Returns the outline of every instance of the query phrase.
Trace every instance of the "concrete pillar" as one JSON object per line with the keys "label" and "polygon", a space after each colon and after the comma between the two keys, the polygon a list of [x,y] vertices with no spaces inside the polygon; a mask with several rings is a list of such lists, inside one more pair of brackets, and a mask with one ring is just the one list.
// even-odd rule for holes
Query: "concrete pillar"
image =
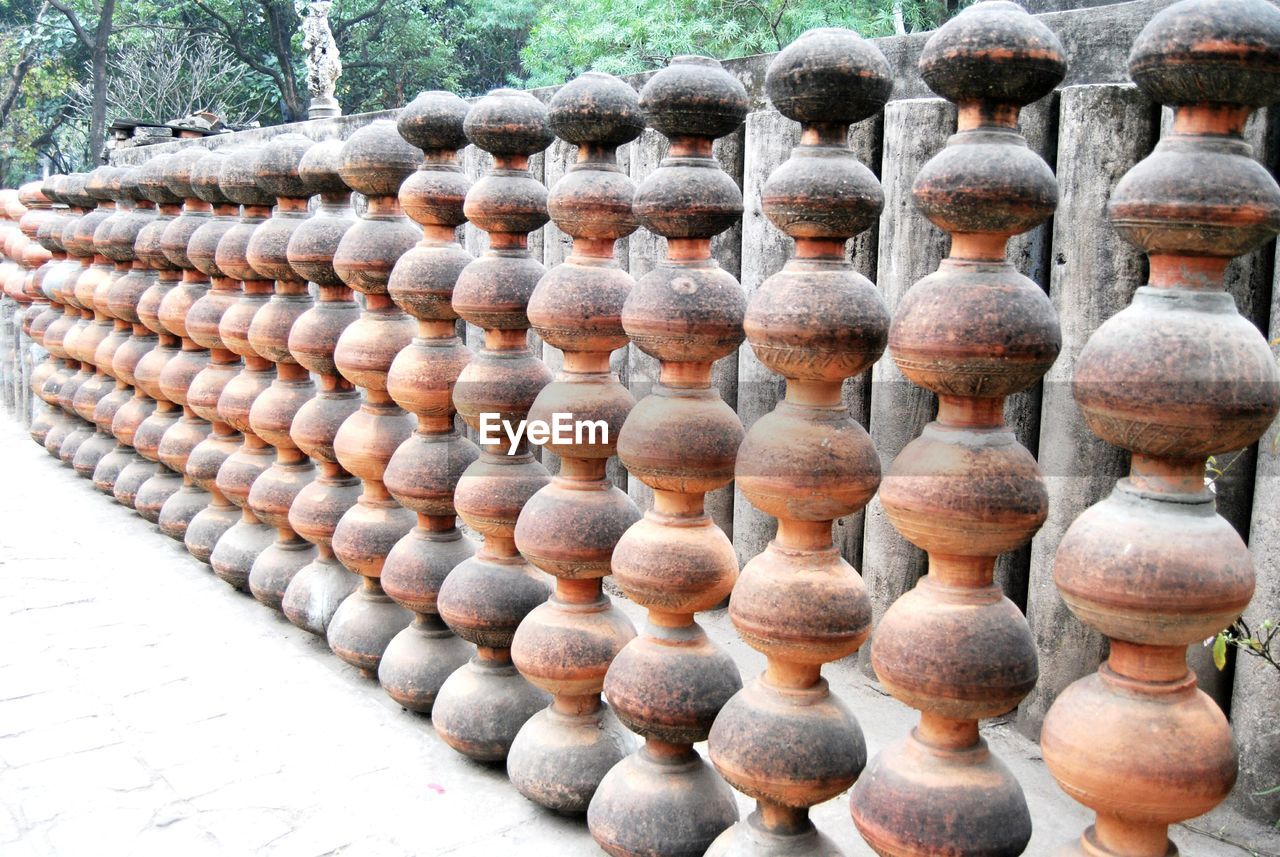
{"label": "concrete pillar", "polygon": [[[1280,786],[1280,719],[1277,715],[1277,701],[1280,697],[1280,671],[1258,658],[1239,654],[1235,663],[1234,685],[1231,701],[1231,717],[1239,754],[1239,776],[1230,801],[1250,817],[1269,824],[1280,818],[1280,791],[1265,796],[1258,793]],[[1280,622],[1280,421],[1276,421],[1259,443],[1252,497],[1249,543],[1257,577],[1255,594],[1243,617],[1257,633],[1264,621]],[[1275,299],[1276,287],[1273,282],[1268,339],[1274,343],[1280,338],[1280,300]],[[1280,272],[1280,258],[1274,268]]]}
{"label": "concrete pillar", "polygon": [[[910,190],[920,167],[942,148],[955,127],[955,106],[941,99],[907,99],[891,102],[885,109],[881,178],[886,204],[880,221],[876,282],[892,315],[902,297],[915,282],[935,270],[948,249],[949,239],[917,210]],[[906,380],[887,353],[873,366],[870,408],[870,431],[884,471],[908,442],[915,438],[936,413],[936,396]],[[878,496],[865,509],[862,561],[860,568],[869,590],[875,623],[901,594],[912,588],[926,567],[926,554],[903,539],[889,522]],[[862,646],[861,661],[869,671],[869,645]]]}

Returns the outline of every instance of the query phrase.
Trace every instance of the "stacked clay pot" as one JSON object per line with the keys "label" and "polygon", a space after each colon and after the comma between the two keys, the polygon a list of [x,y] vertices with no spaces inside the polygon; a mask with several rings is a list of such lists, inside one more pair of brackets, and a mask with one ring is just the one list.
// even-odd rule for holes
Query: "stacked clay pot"
{"label": "stacked clay pot", "polygon": [[323,637],[339,604],[352,592],[360,580],[338,561],[332,550],[332,535],[341,517],[356,501],[360,493],[360,482],[338,462],[333,446],[338,427],[360,407],[360,397],[353,384],[339,374],[333,356],[340,335],[360,314],[351,291],[337,275],[332,262],[341,238],[354,222],[350,203],[351,192],[340,176],[342,142],[332,139],[307,148],[297,169],[308,193],[319,197],[313,215],[296,226],[287,246],[288,260],[297,274],[314,284],[319,297],[313,307],[294,322],[287,345],[297,361],[316,376],[317,393],[295,414],[290,431],[295,445],[318,464],[318,475],[297,494],[288,513],[291,526],[299,535],[316,546],[316,557],[294,575],[285,591],[281,608],[291,622]]}
{"label": "stacked clay pot", "polygon": [[22,331],[32,342],[30,355],[31,369],[29,382],[34,399],[28,432],[32,440],[42,447],[54,420],[53,408],[45,399],[44,384],[56,368],[43,344],[44,330],[54,318],[53,305],[43,290],[43,279],[63,251],[51,240],[52,224],[61,217],[54,207],[55,200],[44,192],[43,187],[47,182],[30,182],[19,189],[20,198],[28,210],[18,224],[26,240],[21,263],[24,270],[22,289],[29,302],[23,316]]}
{"label": "stacked clay pot", "polygon": [[517,734],[508,759],[508,773],[517,789],[532,801],[562,812],[584,813],[603,776],[637,745],[599,695],[613,657],[635,636],[635,628],[601,590],[617,541],[641,515],[627,494],[610,483],[606,469],[616,451],[618,432],[636,401],[609,366],[613,352],[629,343],[621,319],[623,305],[635,282],[614,260],[614,243],[638,228],[632,207],[635,185],[617,163],[616,149],[641,135],[645,124],[637,93],[624,80],[591,71],[559,89],[549,104],[550,126],[558,137],[579,147],[578,159],[548,193],[550,218],[574,241],[570,257],[543,276],[530,299],[528,316],[544,343],[564,350],[563,371],[539,393],[530,410],[530,420],[555,425],[592,426],[592,436],[569,429],[567,438],[553,437],[542,446],[560,458],[560,471],[523,506],[515,530],[516,547],[532,564],[556,579],[553,595],[522,620],[512,643],[512,661],[529,681],[552,696],[552,703],[529,719]]}
{"label": "stacked clay pot", "polygon": [[[24,353],[27,324],[26,318],[32,299],[26,294],[25,285],[30,273],[26,258],[29,247],[33,242],[21,228],[21,221],[31,210],[24,202],[20,189],[12,189],[3,202],[10,225],[4,237],[3,248],[7,260],[3,277],[0,284],[6,296],[15,303],[14,316],[14,341],[19,350],[15,355],[15,367],[19,366],[25,358]],[[15,412],[24,419],[28,416],[29,390],[16,389],[17,396],[24,397],[24,401],[16,404]],[[21,377],[23,369],[15,368],[15,372]]]}
{"label": "stacked clay pot", "polygon": [[167,228],[181,213],[182,197],[172,191],[168,173],[177,154],[162,154],[144,164],[139,177],[141,192],[156,204],[157,215],[140,230],[134,251],[146,261],[154,272],[154,278],[139,300],[137,310],[140,321],[157,335],[157,344],[139,361],[134,374],[136,383],[146,391],[155,402],[155,409],[138,427],[133,436],[134,447],[151,467],[152,473],[137,489],[132,507],[145,519],[157,524],[164,503],[183,487],[183,476],[161,460],[160,446],[165,434],[184,417],[182,406],[171,398],[172,387],[167,391],[162,379],[168,364],[181,354],[181,337],[167,326],[165,316],[172,320],[174,315],[161,311],[167,296],[182,284],[181,268],[165,253],[164,236]]}
{"label": "stacked clay pot", "polygon": [[[17,189],[7,188],[0,191],[0,290],[3,302],[7,305],[6,312],[13,312],[12,323],[20,328],[22,307],[29,301],[22,289],[25,278],[25,269],[22,264],[23,251],[28,240],[19,227],[18,222],[28,209],[21,201]],[[16,360],[18,355],[14,354],[9,359]],[[14,343],[18,339],[15,332]]]}
{"label": "stacked clay pot", "polygon": [[258,556],[275,541],[275,530],[260,519],[248,500],[255,480],[273,464],[274,451],[253,429],[249,415],[256,400],[275,381],[275,366],[251,345],[249,331],[257,313],[267,304],[273,291],[273,281],[262,279],[247,260],[248,245],[256,230],[267,218],[275,198],[259,186],[256,173],[260,147],[245,144],[229,151],[219,170],[218,182],[221,193],[232,204],[241,205],[241,217],[221,234],[216,248],[214,265],[226,276],[239,283],[237,299],[224,310],[219,322],[219,336],[225,348],[243,359],[243,368],[224,385],[216,409],[223,420],[242,435],[242,444],[221,464],[215,482],[217,489],[242,511],[240,519],[219,538],[208,560],[217,576],[238,590],[248,590],[250,572]]}
{"label": "stacked clay pot", "polygon": [[167,292],[159,309],[160,322],[180,340],[180,352],[166,364],[159,381],[163,395],[183,409],[180,419],[165,432],[158,449],[160,461],[183,478],[181,486],[164,504],[157,522],[161,532],[184,543],[188,524],[209,505],[210,494],[187,473],[187,462],[192,451],[211,434],[210,421],[192,408],[188,396],[193,381],[210,363],[210,350],[190,336],[187,319],[192,307],[208,293],[211,284],[208,275],[197,268],[187,252],[192,236],[212,219],[211,205],[196,193],[192,183],[194,166],[208,153],[202,148],[192,146],[176,152],[166,164],[165,179],[170,191],[182,200],[181,213],[167,224],[161,238],[161,248],[167,260],[181,270],[180,282]]}
{"label": "stacked clay pot", "polygon": [[192,305],[186,316],[187,335],[196,345],[209,350],[209,361],[191,381],[187,394],[187,406],[199,417],[209,422],[211,432],[188,453],[185,471],[187,478],[209,495],[208,503],[190,520],[183,538],[189,552],[203,562],[209,562],[217,542],[240,518],[240,511],[217,487],[217,476],[223,464],[243,444],[243,436],[221,416],[218,406],[223,390],[243,369],[243,360],[222,341],[220,328],[222,317],[240,297],[240,285],[217,265],[216,252],[221,239],[237,222],[240,209],[221,192],[220,175],[227,155],[218,151],[203,153],[191,166],[189,179],[193,194],[211,206],[210,214],[191,235],[187,244],[187,256],[193,268],[209,278],[209,287]]}
{"label": "stacked clay pot", "polygon": [[86,182],[86,193],[94,199],[96,206],[92,212],[81,220],[77,228],[77,241],[92,248],[91,264],[77,279],[75,287],[76,298],[89,314],[90,322],[76,344],[79,354],[92,373],[80,386],[72,401],[73,411],[93,427],[93,433],[79,444],[69,459],[73,469],[81,478],[91,478],[101,458],[114,448],[114,439],[109,432],[109,423],[105,425],[96,419],[97,405],[116,388],[109,360],[120,338],[109,340],[115,327],[104,300],[115,276],[115,266],[105,252],[105,242],[99,242],[98,237],[114,218],[120,171],[113,167],[103,166],[91,171]]}
{"label": "stacked clay pot", "polygon": [[6,189],[0,193],[0,209],[3,213],[3,227],[0,231],[0,253],[4,261],[0,264],[0,290],[3,294],[2,302],[8,305],[5,311],[11,313],[9,331],[10,341],[0,346],[9,352],[6,358],[10,365],[10,375],[4,395],[5,403],[19,420],[26,420],[30,400],[29,391],[23,380],[25,355],[23,323],[26,308],[30,301],[23,289],[27,272],[23,258],[28,239],[19,226],[19,220],[29,211],[21,200],[17,189]]}
{"label": "stacked clay pot", "polygon": [[711,239],[737,222],[743,210],[741,191],[713,156],[713,141],[739,129],[750,105],[744,87],[713,58],[679,56],[646,83],[640,99],[647,123],[671,141],[667,156],[638,188],[633,209],[646,230],[667,237],[667,253],[654,269],[639,280],[624,304],[621,322],[634,345],[660,362],[659,383],[630,411],[618,438],[618,455],[631,476],[654,489],[654,507],[622,535],[613,554],[613,576],[624,592],[648,611],[646,624],[615,658],[604,681],[604,696],[623,723],[646,739],[643,747],[609,770],[589,805],[588,824],[597,842],[614,857],[659,853],[701,853],[739,817],[732,791],[692,747],[707,738],[718,711],[743,685],[732,658],[709,640],[694,614],[715,607],[729,594],[739,570],[733,546],[704,510],[705,493],[730,483],[744,430],[737,416],[712,385],[713,363],[734,352],[742,340],[746,299],[741,285],[711,257]]}
{"label": "stacked clay pot", "polygon": [[857,779],[866,761],[866,743],[853,713],[829,691],[821,665],[854,653],[870,634],[871,608],[863,581],[832,542],[832,521],[863,509],[880,482],[880,462],[868,433],[852,418],[842,399],[842,382],[867,370],[884,352],[890,315],[876,289],[846,258],[847,240],[875,224],[884,204],[879,182],[847,147],[848,126],[880,113],[893,83],[887,62],[877,48],[848,29],[810,30],[777,55],[766,73],[765,88],[776,110],[802,125],[801,142],[763,184],[762,209],[773,224],[795,240],[795,256],[750,297],[744,323],[747,338],[760,362],[787,379],[785,399],[750,428],[737,454],[736,483],[750,503],[778,520],[777,537],[744,567],[730,598],[729,614],[743,640],[768,658],[765,672],[734,695],[719,713],[709,736],[709,758],[729,783],[757,801],[757,811],[719,836],[708,855],[843,854],[839,847],[809,821],[809,808],[842,793]]}
{"label": "stacked clay pot", "polygon": [[255,401],[249,416],[253,432],[276,449],[275,462],[254,482],[247,501],[257,516],[276,530],[276,540],[256,557],[249,576],[250,591],[259,602],[279,610],[291,577],[315,558],[315,547],[297,534],[289,523],[289,511],[297,494],[315,478],[315,465],[295,444],[289,431],[296,413],[317,391],[306,367],[300,365],[289,349],[289,335],[295,321],[313,306],[306,280],[292,268],[286,253],[292,234],[308,216],[309,189],[298,173],[299,162],[313,142],[300,134],[288,134],[273,138],[262,146],[254,167],[259,187],[274,197],[277,203],[269,218],[259,225],[248,242],[246,259],[260,277],[274,281],[274,294],[255,316],[248,332],[250,345],[259,354],[276,365],[276,379]]}
{"label": "stacked clay pot", "polygon": [[[468,426],[480,433],[480,457],[461,474],[453,499],[458,515],[484,539],[476,553],[457,565],[439,588],[437,610],[455,634],[476,646],[475,656],[444,680],[431,711],[437,733],[455,750],[479,761],[504,760],[521,725],[550,700],[522,676],[511,662],[510,646],[520,621],[550,594],[547,578],[528,563],[515,546],[514,531],[520,511],[531,496],[549,482],[549,473],[531,453],[526,436],[511,444],[504,435],[526,418],[538,392],[551,380],[550,373],[529,347],[527,303],[545,269],[528,251],[528,234],[547,222],[546,189],[528,173],[529,157],[547,148],[552,139],[545,106],[527,93],[499,88],[473,104],[465,117],[464,132],[473,145],[493,155],[493,167],[467,191],[464,206],[465,218],[489,235],[489,249],[462,269],[453,290],[453,311],[484,331],[484,342],[459,375],[453,397],[454,405]],[[500,422],[503,430],[497,438],[485,436],[483,423]]]}
{"label": "stacked clay pot", "polygon": [[1003,421],[1004,399],[1035,384],[1056,359],[1061,341],[1056,315],[1045,292],[1006,260],[1006,241],[1051,217],[1057,202],[1057,183],[1047,164],[1028,147],[1016,128],[1020,108],[1048,94],[1066,73],[1062,49],[1054,33],[1013,3],[997,0],[972,5],[933,34],[918,64],[926,84],[959,107],[958,129],[945,148],[923,166],[912,187],[916,204],[933,223],[952,235],[950,254],[935,272],[913,285],[897,308],[888,347],[906,378],[938,395],[938,417],[894,459],[879,493],[890,521],[906,539],[929,553],[928,575],[889,608],[874,633],[871,661],[878,677],[894,697],[922,712],[917,727],[873,758],[851,794],[852,817],[865,840],[881,855],[1012,855],[1022,853],[1031,835],[1030,817],[1020,785],[979,735],[979,720],[1007,713],[1033,688],[1038,674],[1035,647],[1026,619],[993,580],[996,558],[1028,543],[1047,515],[1047,492],[1037,463]]}
{"label": "stacked clay pot", "polygon": [[438,614],[437,597],[443,581],[457,564],[475,554],[476,544],[459,531],[453,497],[460,476],[479,456],[478,448],[454,426],[453,385],[472,355],[457,335],[458,319],[451,302],[456,280],[473,258],[458,243],[456,230],[465,220],[463,205],[469,182],[459,165],[459,152],[467,143],[463,125],[469,107],[458,95],[440,91],[421,94],[401,111],[396,124],[401,137],[425,153],[418,168],[399,188],[401,208],[422,227],[422,240],[397,260],[388,283],[388,293],[417,323],[417,336],[394,359],[387,379],[388,391],[396,403],[417,417],[417,427],[390,458],[385,475],[386,487],[401,505],[417,514],[417,525],[396,543],[383,565],[382,582],[387,594],[413,613],[413,621],[390,641],[379,666],[379,680],[391,697],[410,710],[429,714],[443,681],[470,658],[473,648],[452,632]]}
{"label": "stacked clay pot", "polygon": [[1096,812],[1096,821],[1062,857],[1169,857],[1179,852],[1168,838],[1168,826],[1206,813],[1226,798],[1236,780],[1237,760],[1230,725],[1216,702],[1196,687],[1196,676],[1187,666],[1186,647],[1213,636],[1239,616],[1251,600],[1255,573],[1250,552],[1231,524],[1216,512],[1214,493],[1204,482],[1206,458],[1249,447],[1267,430],[1280,410],[1280,378],[1271,348],[1223,287],[1229,261],[1262,245],[1280,230],[1280,187],[1242,137],[1250,113],[1277,102],[1280,61],[1280,10],[1261,0],[1185,0],[1159,12],[1138,35],[1129,58],[1130,76],[1152,101],[1173,107],[1173,126],[1150,155],[1127,172],[1111,193],[1107,212],[1117,231],[1149,256],[1149,279],[1128,306],[1093,332],[1076,365],[1072,392],[1092,432],[1131,453],[1130,475],[1074,522],[1059,544],[1053,575],[1063,599],[1078,618],[1110,638],[1110,656],[1097,672],[1072,684],[1056,700],[1044,722],[1041,743],[1046,765],[1067,794]]}
{"label": "stacked clay pot", "polygon": [[353,133],[342,149],[340,175],[345,184],[367,198],[366,210],[341,238],[333,260],[334,269],[346,285],[364,296],[363,313],[340,334],[333,359],[340,374],[364,392],[362,407],[343,422],[334,439],[334,452],[340,464],[362,481],[360,498],[342,517],[332,535],[332,549],[344,566],[362,578],[360,586],[342,602],[329,624],[327,638],[333,652],[371,678],[375,678],[382,655],[390,640],[411,621],[411,614],[388,597],[379,582],[383,565],[390,550],[414,526],[415,514],[397,504],[382,480],[390,458],[413,430],[415,420],[392,400],[387,390],[387,374],[396,355],[412,340],[415,324],[389,297],[386,286],[396,261],[420,240],[421,231],[404,215],[397,196],[401,182],[415,170],[420,154],[399,135],[393,121],[377,120]]}
{"label": "stacked clay pot", "polygon": [[87,174],[77,173],[69,176],[59,187],[58,194],[68,206],[67,216],[61,219],[58,240],[67,254],[66,260],[45,279],[44,287],[54,301],[62,303],[64,314],[46,329],[46,341],[52,351],[56,349],[62,358],[62,370],[49,381],[54,399],[63,416],[49,433],[44,446],[48,452],[69,466],[78,447],[91,434],[92,426],[76,413],[73,406],[75,394],[92,373],[80,355],[77,339],[89,326],[90,311],[84,309],[75,296],[75,287],[79,277],[91,266],[93,251],[91,239],[86,243],[78,229],[81,221],[89,215],[96,201],[86,192]]}
{"label": "stacked clay pot", "polygon": [[49,224],[57,215],[54,209],[54,200],[43,193],[43,181],[33,181],[19,187],[19,201],[27,209],[17,224],[25,241],[19,263],[22,268],[21,290],[27,301],[22,324],[22,333],[29,337],[33,321],[48,305],[48,301],[36,280],[36,273],[43,270],[52,260],[52,253],[38,238],[41,228],[47,229]]}
{"label": "stacked clay pot", "polygon": [[129,259],[129,272],[112,281],[106,300],[112,315],[129,324],[129,335],[111,357],[111,371],[133,392],[111,416],[111,432],[115,437],[116,448],[103,458],[93,473],[93,485],[109,491],[117,502],[132,509],[138,490],[155,469],[141,456],[133,442],[138,429],[155,411],[156,402],[137,381],[138,366],[159,341],[159,336],[143,323],[137,305],[157,278],[148,255],[140,251],[142,234],[156,217],[155,204],[142,193],[142,166],[125,169],[119,191],[134,199],[134,206],[124,222],[113,230],[113,243],[119,242],[119,255]]}
{"label": "stacked clay pot", "polygon": [[[116,353],[129,339],[130,324],[116,315],[110,305],[110,294],[117,281],[129,274],[135,235],[124,230],[132,215],[136,188],[126,187],[130,169],[121,168],[114,171],[106,186],[113,202],[111,214],[99,224],[94,234],[95,252],[110,264],[109,271],[98,279],[93,296],[95,314],[106,322],[108,329],[95,351],[94,362],[104,377],[102,391],[90,415],[98,430],[79,450],[73,464],[77,472],[92,478],[97,490],[110,492],[114,486],[114,480],[124,462],[118,452],[119,444],[112,431],[115,415],[133,395],[131,387],[118,376],[114,366]],[[98,474],[104,460],[109,460],[100,480]]]}

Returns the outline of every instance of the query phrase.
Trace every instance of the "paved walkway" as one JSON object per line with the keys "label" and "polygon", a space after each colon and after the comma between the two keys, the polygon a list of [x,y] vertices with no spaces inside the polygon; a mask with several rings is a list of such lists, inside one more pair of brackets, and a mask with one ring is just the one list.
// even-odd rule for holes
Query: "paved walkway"
{"label": "paved walkway", "polygon": [[[49,458],[12,420],[0,415],[0,700],[0,855],[184,856],[261,854],[273,857],[451,855],[572,857],[599,853],[581,821],[543,811],[511,789],[501,767],[478,766],[457,755],[436,737],[428,719],[401,710],[375,685],[330,654],[325,644],[221,582],[181,547]],[[1060,793],[1038,760],[1038,748],[996,723],[983,731],[1027,789],[1037,833],[1027,854],[1045,856],[1087,824],[1087,813]],[[838,664],[829,671],[833,686],[859,715],[872,753],[908,727],[913,716],[849,667]],[[872,854],[855,836],[843,795],[815,810],[814,819],[854,857]],[[734,653],[746,675],[759,670],[761,659],[738,641],[723,614],[708,619],[710,634]],[[1250,852],[1180,829],[1175,836],[1187,857],[1239,857]]]}

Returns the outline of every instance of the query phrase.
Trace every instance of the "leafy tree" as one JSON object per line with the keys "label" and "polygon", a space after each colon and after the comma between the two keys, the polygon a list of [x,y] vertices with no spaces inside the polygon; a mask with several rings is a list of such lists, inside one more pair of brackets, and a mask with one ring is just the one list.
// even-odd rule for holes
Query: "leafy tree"
{"label": "leafy tree", "polygon": [[59,163],[79,163],[84,153],[78,148],[67,156],[59,151],[59,144],[65,140],[65,92],[72,77],[69,59],[85,60],[81,46],[65,21],[45,3],[35,4],[25,0],[0,0],[0,61],[10,70],[0,85],[0,176],[8,186],[13,186],[33,174],[41,155]]}
{"label": "leafy tree", "polygon": [[302,66],[300,16],[293,0],[192,0],[195,10],[190,22],[215,34],[224,48],[255,72],[273,82],[279,96],[279,116],[285,123],[305,119],[306,103],[300,83]]}
{"label": "leafy tree", "polygon": [[452,5],[443,23],[445,41],[453,45],[459,71],[458,92],[467,95],[479,95],[501,86],[521,85],[526,75],[522,64],[521,51],[524,47],[545,0],[464,0]]}
{"label": "leafy tree", "polygon": [[67,0],[49,0],[49,4],[63,14],[76,37],[89,53],[90,89],[90,122],[88,130],[86,156],[91,163],[97,160],[102,142],[105,138],[105,125],[107,78],[107,63],[109,43],[113,30],[117,0],[90,0],[77,7]]}
{"label": "leafy tree", "polygon": [[680,54],[697,53],[723,58],[778,51],[807,29],[830,26],[853,28],[867,37],[895,33],[895,18],[900,14],[904,28],[921,29],[936,26],[948,13],[942,0],[740,0],[559,0],[543,4],[521,55],[527,74],[524,82],[530,86],[557,85],[590,68],[622,75],[651,69]]}
{"label": "leafy tree", "polygon": [[[41,158],[60,170],[90,166],[102,141],[107,119],[121,114],[162,122],[209,108],[233,123],[261,111],[263,124],[304,119],[308,103],[300,25],[308,0],[0,0],[0,58],[8,72],[0,72],[0,172],[10,186],[35,171]],[[681,52],[731,57],[778,50],[809,27],[847,26],[869,36],[933,27],[967,0],[334,0],[329,19],[345,67],[336,92],[346,113],[396,108],[424,89],[442,88],[473,96],[503,85],[554,85],[591,68],[622,74],[652,69]]]}

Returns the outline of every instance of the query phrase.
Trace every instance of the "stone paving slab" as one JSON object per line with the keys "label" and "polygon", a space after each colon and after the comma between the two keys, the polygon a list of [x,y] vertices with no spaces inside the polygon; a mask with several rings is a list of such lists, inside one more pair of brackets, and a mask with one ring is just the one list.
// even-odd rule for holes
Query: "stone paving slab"
{"label": "stone paving slab", "polygon": [[[34,445],[16,423],[0,418],[0,442],[5,468],[0,484],[0,856],[183,857],[250,854],[271,857],[454,855],[575,857],[600,854],[581,820],[559,816],[526,801],[508,784],[502,766],[480,766],[456,754],[437,738],[428,719],[400,709],[379,687],[331,655],[324,643],[221,582],[175,542],[74,475]],[[1047,855],[1087,824],[1088,814],[1059,791],[1039,761],[1038,748],[1005,724],[993,723],[983,732],[1027,789],[1036,831],[1028,855]],[[833,687],[859,715],[872,753],[910,728],[915,717],[845,662],[827,669]],[[1240,841],[1258,842],[1252,852],[1180,828],[1174,835],[1186,856],[1280,855],[1256,829],[1241,833],[1229,819],[1214,826]],[[815,809],[814,820],[854,857],[871,857],[850,823],[845,795]],[[764,660],[738,640],[722,612],[707,617],[709,634],[732,652],[746,676],[759,670]],[[640,611],[628,603],[623,607],[638,622]]]}

